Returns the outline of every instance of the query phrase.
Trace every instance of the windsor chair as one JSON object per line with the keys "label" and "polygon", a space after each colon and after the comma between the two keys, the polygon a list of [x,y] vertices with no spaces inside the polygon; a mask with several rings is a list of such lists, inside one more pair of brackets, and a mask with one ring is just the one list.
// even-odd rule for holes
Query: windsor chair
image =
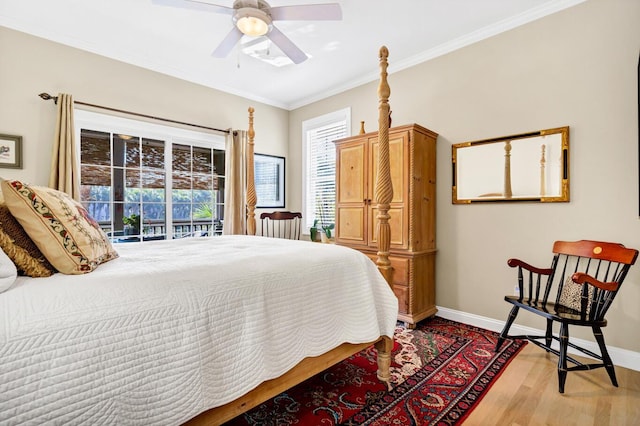
{"label": "windsor chair", "polygon": [[[574,242],[556,241],[553,246],[553,258],[550,268],[538,268],[518,259],[509,259],[507,263],[510,267],[517,268],[518,284],[518,296],[505,296],[505,301],[513,305],[496,345],[497,352],[506,339],[525,339],[558,356],[558,370],[559,392],[564,393],[567,372],[578,370],[589,370],[597,368],[605,368],[613,385],[618,386],[614,366],[606,348],[604,337],[601,329],[608,324],[605,316],[629,270],[638,257],[638,250],[626,248],[620,244],[605,242],[583,240]],[[544,335],[509,335],[509,330],[521,309],[546,318],[546,330]],[[601,353],[597,354],[569,341],[569,325],[591,328]],[[570,347],[600,362],[585,364],[566,354]],[[553,322],[560,323],[558,336],[553,333]],[[551,346],[554,341],[559,343],[559,350]],[[574,365],[568,368],[567,361]]]}

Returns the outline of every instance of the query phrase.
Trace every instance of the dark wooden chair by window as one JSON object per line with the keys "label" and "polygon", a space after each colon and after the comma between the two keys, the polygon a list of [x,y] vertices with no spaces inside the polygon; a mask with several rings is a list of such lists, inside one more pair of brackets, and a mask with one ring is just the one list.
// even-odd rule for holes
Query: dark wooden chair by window
{"label": "dark wooden chair by window", "polygon": [[299,240],[301,235],[302,218],[302,214],[298,212],[280,211],[276,211],[271,213],[263,213],[260,215],[261,223],[261,234],[264,236]]}
{"label": "dark wooden chair by window", "polygon": [[[621,244],[583,240],[575,242],[556,241],[553,246],[553,258],[550,268],[537,268],[517,259],[508,259],[508,265],[518,269],[518,286],[519,294],[515,296],[505,296],[505,301],[513,305],[496,345],[497,352],[506,338],[525,339],[558,356],[559,393],[564,393],[567,371],[605,368],[614,386],[618,386],[613,363],[608,353],[601,329],[607,325],[605,316],[630,268],[637,260],[638,250],[626,248]],[[546,335],[508,335],[509,330],[521,308],[546,319]],[[569,325],[574,326],[590,327],[600,350],[600,355],[569,341]],[[568,346],[600,362],[594,363],[583,363],[567,355]],[[554,335],[552,328],[554,322],[559,323],[559,336]],[[559,350],[552,348],[552,341],[559,342]],[[567,362],[573,363],[572,367],[567,367]]]}

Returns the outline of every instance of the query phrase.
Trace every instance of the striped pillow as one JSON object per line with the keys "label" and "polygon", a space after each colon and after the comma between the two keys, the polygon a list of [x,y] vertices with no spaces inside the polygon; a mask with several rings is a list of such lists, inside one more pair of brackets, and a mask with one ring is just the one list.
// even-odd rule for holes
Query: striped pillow
{"label": "striped pillow", "polygon": [[48,277],[57,271],[53,267],[24,230],[20,224],[13,216],[4,202],[0,203],[0,247],[13,262],[16,266],[19,274],[34,277]]}

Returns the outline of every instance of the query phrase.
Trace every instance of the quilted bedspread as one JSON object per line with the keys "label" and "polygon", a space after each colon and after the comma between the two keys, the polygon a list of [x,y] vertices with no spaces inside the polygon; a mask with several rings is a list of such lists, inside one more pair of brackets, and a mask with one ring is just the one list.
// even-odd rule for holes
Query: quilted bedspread
{"label": "quilted bedspread", "polygon": [[86,424],[91,425],[177,425],[204,411],[237,398],[262,382],[281,375],[305,357],[322,354],[344,342],[359,343],[374,340],[380,335],[393,336],[397,313],[397,300],[371,260],[357,251],[335,245],[246,236],[226,236],[116,245],[120,257],[98,267],[93,273],[75,276],[58,274],[48,278],[19,277],[13,287],[0,295],[0,425]]}

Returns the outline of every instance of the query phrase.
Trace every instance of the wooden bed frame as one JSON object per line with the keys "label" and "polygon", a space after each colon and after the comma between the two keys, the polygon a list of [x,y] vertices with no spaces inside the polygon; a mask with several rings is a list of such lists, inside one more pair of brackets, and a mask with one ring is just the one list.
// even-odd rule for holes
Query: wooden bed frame
{"label": "wooden bed frame", "polygon": [[[373,345],[377,349],[378,378],[390,387],[390,368],[393,339],[382,335],[378,340],[359,344],[345,343],[322,355],[303,359],[300,363],[280,377],[264,382],[248,393],[237,399],[226,404],[206,411],[187,422],[186,426],[218,425],[230,420],[288,389],[321,372],[333,365]],[[378,90],[379,104],[379,166],[376,187],[378,210],[378,254],[377,265],[382,274],[389,283],[392,270],[389,261],[390,230],[388,209],[393,195],[389,166],[389,102],[390,88],[387,81],[388,49],[382,46],[379,53],[381,74]],[[254,136],[253,117],[254,109],[249,107],[249,120],[247,160],[247,233],[254,236],[256,229],[255,214],[256,197],[254,181]]]}

